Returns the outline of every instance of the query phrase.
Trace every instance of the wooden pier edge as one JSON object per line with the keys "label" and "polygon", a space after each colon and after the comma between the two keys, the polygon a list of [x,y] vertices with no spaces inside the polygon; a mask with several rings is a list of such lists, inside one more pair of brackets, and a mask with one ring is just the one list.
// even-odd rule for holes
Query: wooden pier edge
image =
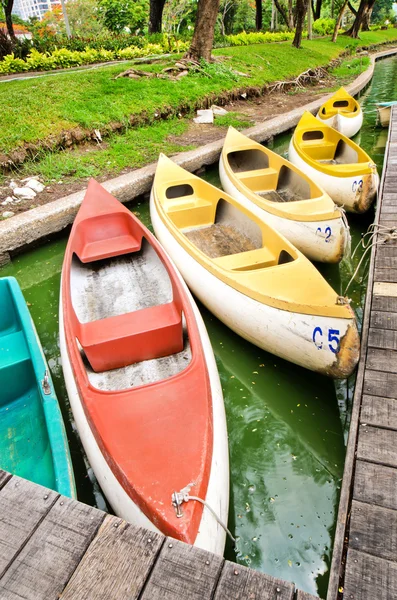
{"label": "wooden pier edge", "polygon": [[222,557],[128,523],[121,519],[18,477],[0,470],[0,600],[122,600],[219,600],[244,600],[250,598],[260,600],[320,600],[314,596],[296,589],[294,584],[228,561]]}
{"label": "wooden pier edge", "polygon": [[[377,246],[373,246],[371,251],[370,264],[361,335],[361,351],[353,399],[353,404],[341,491],[335,535],[327,596],[327,600],[334,600],[338,598],[339,588],[343,586],[343,581],[345,565],[344,560],[347,549],[346,543],[349,525],[350,512],[353,492],[353,481],[355,470],[355,462],[358,439],[359,423],[364,385],[364,379],[366,367],[373,291]],[[390,143],[392,128],[392,116],[391,116],[384,158],[382,177],[379,189],[374,223],[379,224],[384,189],[390,150]],[[391,113],[397,115],[394,108]]]}

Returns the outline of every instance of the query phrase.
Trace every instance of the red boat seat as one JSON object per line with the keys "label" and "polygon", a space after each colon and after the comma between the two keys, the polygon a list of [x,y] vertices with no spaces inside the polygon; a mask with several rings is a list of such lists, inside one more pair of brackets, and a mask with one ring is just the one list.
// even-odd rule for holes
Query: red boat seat
{"label": "red boat seat", "polygon": [[98,215],[78,223],[75,236],[75,252],[82,263],[88,263],[103,259],[122,255],[140,250],[142,242],[142,235],[127,213],[115,213],[113,214]]}
{"label": "red boat seat", "polygon": [[99,372],[123,367],[141,361],[158,358],[181,352],[183,348],[182,312],[175,301],[167,304],[159,305],[116,316],[85,323],[77,323],[77,337],[93,370]]}

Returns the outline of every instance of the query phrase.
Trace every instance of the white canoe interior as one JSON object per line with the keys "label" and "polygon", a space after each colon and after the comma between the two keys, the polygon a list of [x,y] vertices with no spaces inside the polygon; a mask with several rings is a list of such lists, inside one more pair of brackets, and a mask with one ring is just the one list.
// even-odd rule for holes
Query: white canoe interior
{"label": "white canoe interior", "polygon": [[311,192],[309,183],[295,171],[284,164],[278,169],[270,167],[268,155],[260,150],[254,149],[239,150],[228,153],[227,158],[230,167],[236,177],[252,191],[261,197],[271,202],[288,202],[305,200],[311,198]]}
{"label": "white canoe interior", "polygon": [[[150,244],[143,237],[141,250],[128,255],[83,264],[74,254],[71,267],[71,294],[73,306],[79,321],[85,323],[120,315],[171,302],[173,297],[171,282],[165,267]],[[89,380],[92,385],[101,390],[111,391],[122,390],[159,381],[177,374],[187,367],[191,359],[191,352],[186,328],[184,325],[184,348],[182,352],[157,359],[147,360],[129,365],[125,367],[102,372],[94,372],[80,347]]]}

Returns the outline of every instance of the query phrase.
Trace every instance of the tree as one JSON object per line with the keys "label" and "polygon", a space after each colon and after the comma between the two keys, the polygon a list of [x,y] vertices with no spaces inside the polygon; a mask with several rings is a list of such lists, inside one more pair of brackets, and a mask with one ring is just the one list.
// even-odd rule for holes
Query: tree
{"label": "tree", "polygon": [[16,38],[13,27],[12,15],[12,11],[14,2],[14,0],[0,0],[2,8],[3,8],[4,12],[7,30],[8,33],[11,39],[15,42]]}
{"label": "tree", "polygon": [[101,17],[106,27],[112,32],[119,33],[127,29],[131,31],[142,30],[145,26],[148,20],[148,15],[149,11],[148,0],[99,0],[98,7]]}
{"label": "tree", "polygon": [[301,45],[302,35],[304,24],[304,22],[308,6],[308,0],[297,0],[296,5],[296,28],[295,35],[293,40],[292,45],[299,49]]}
{"label": "tree", "polygon": [[104,27],[102,16],[98,8],[97,0],[69,0],[67,3],[67,10],[70,24],[73,35],[85,37],[93,37],[102,31]]}
{"label": "tree", "polygon": [[149,27],[149,34],[157,33],[161,33],[162,29],[162,21],[163,13],[165,2],[165,0],[150,0],[150,4]]}
{"label": "tree", "polygon": [[289,29],[291,29],[290,24],[290,22],[285,8],[281,3],[279,0],[274,0],[274,3],[277,9],[277,10],[283,19],[286,25]]}
{"label": "tree", "polygon": [[187,57],[197,60],[202,59],[209,61],[211,60],[211,55],[215,30],[215,26],[219,8],[220,0],[198,0],[198,5],[196,21],[191,45],[187,53]]}
{"label": "tree", "polygon": [[262,4],[262,0],[255,0],[256,14],[256,30],[259,31],[262,29],[263,19]]}
{"label": "tree", "polygon": [[375,0],[361,0],[358,10],[357,10],[355,19],[351,27],[345,34],[353,38],[357,38],[362,25],[365,20],[367,15],[371,13],[375,2]]}
{"label": "tree", "polygon": [[344,0],[339,12],[338,17],[336,21],[332,39],[332,42],[336,42],[338,33],[342,20],[344,12],[348,4],[348,0]]}
{"label": "tree", "polygon": [[311,0],[313,17],[314,20],[318,20],[321,16],[322,2],[322,0],[317,0],[317,2],[314,1],[316,0]]}

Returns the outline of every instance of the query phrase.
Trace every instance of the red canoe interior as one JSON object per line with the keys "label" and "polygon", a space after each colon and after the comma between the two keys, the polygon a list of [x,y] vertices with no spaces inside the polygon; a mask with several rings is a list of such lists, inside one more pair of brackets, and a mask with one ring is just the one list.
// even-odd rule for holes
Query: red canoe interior
{"label": "red canoe interior", "polygon": [[[184,505],[184,518],[177,519],[171,500],[172,493],[193,482],[192,494],[205,498],[211,466],[213,437],[212,400],[205,358],[193,311],[187,295],[166,255],[153,236],[130,212],[95,181],[91,180],[84,200],[75,221],[66,251],[62,279],[62,297],[66,343],[81,402],[96,440],[115,476],[135,503],[162,532],[194,544],[202,514],[202,504],[192,501]],[[85,322],[77,316],[72,296],[71,271],[77,259],[81,269],[94,268],[93,281],[104,264],[106,268],[118,257],[127,261],[142,260],[142,247],[148,243],[154,249],[171,284],[172,296],[169,302]],[[106,375],[113,370],[181,353],[187,337],[192,356],[180,372],[151,383],[125,389],[101,390],[93,386],[87,374],[87,368]],[[86,302],[101,302],[94,296]]]}

